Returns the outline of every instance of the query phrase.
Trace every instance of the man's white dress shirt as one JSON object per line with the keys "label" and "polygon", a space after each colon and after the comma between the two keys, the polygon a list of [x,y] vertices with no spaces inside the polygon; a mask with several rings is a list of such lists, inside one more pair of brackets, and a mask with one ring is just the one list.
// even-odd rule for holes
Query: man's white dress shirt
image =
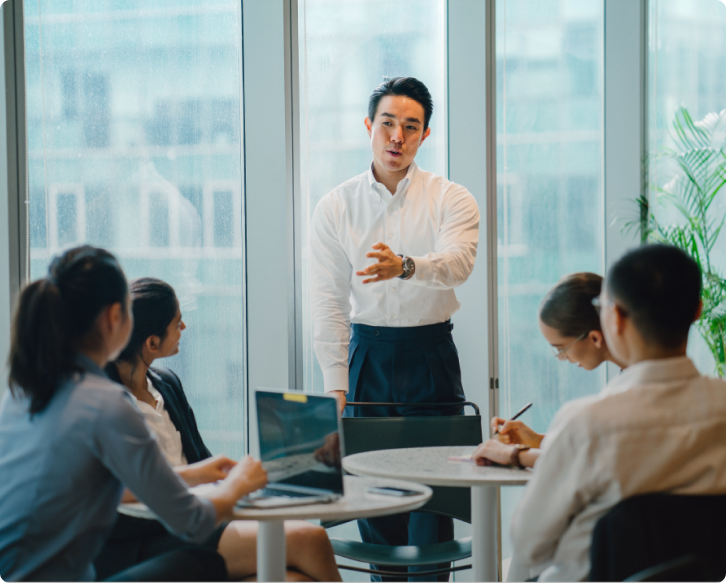
{"label": "man's white dress shirt", "polygon": [[169,462],[173,467],[187,464],[183,449],[181,435],[172,421],[166,409],[163,397],[154,387],[151,380],[147,378],[147,389],[156,402],[155,406],[139,400],[128,391],[135,401],[151,433],[156,437],[157,443]]}
{"label": "man's white dress shirt", "polygon": [[[372,169],[340,185],[320,200],[313,214],[310,247],[310,261],[312,273],[312,314],[314,322],[314,347],[323,373],[325,390],[348,390],[348,350],[351,323],[388,327],[414,327],[446,322],[460,307],[453,289],[466,281],[474,266],[478,241],[479,213],[475,199],[467,189],[444,178],[422,170],[412,163],[405,178],[400,182],[394,195],[375,179]],[[415,263],[415,275],[409,280],[395,279],[362,285],[363,278],[354,273],[378,261],[365,256],[377,242],[384,242],[394,253],[411,257]]]}
{"label": "man's white dress shirt", "polygon": [[577,399],[564,405],[555,417],[543,443],[543,451],[512,521],[512,539],[516,557],[535,574],[543,569],[539,581],[585,581],[590,573],[589,552],[593,530],[598,519],[622,499],[644,493],[705,494],[726,493],[726,381],[701,376],[688,357],[639,362],[623,371],[597,395]]}

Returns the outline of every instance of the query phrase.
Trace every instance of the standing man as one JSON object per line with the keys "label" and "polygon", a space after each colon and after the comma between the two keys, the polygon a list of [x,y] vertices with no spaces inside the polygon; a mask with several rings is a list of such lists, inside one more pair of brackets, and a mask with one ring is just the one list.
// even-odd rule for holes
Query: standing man
{"label": "standing man", "polygon": [[[466,281],[474,267],[478,240],[479,214],[475,200],[466,188],[418,168],[414,160],[418,150],[429,135],[433,103],[427,87],[414,77],[394,77],[379,85],[371,95],[365,125],[371,140],[373,160],[369,169],[332,190],[317,204],[312,221],[311,250],[314,346],[323,373],[325,392],[334,392],[343,408],[350,393],[354,401],[421,403],[465,401],[457,352],[452,338],[450,318],[460,307],[453,289]],[[362,537],[365,542],[390,545],[429,544],[453,539],[453,520],[430,514],[416,513],[358,521]],[[352,410],[351,415],[383,416],[452,414],[448,411],[404,407],[367,407],[364,411]]]}

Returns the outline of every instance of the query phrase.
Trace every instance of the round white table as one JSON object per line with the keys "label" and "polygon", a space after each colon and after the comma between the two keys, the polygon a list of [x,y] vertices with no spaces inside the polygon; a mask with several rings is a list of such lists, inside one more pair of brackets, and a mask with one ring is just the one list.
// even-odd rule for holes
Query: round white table
{"label": "round white table", "polygon": [[345,470],[352,474],[384,478],[394,477],[432,486],[471,487],[472,547],[473,581],[500,581],[498,547],[498,487],[527,484],[531,471],[490,466],[478,466],[471,462],[448,461],[449,456],[468,456],[475,450],[474,446],[458,447],[433,447],[383,450],[361,453],[345,457],[342,462]]}
{"label": "round white table", "polygon": [[[284,521],[295,519],[318,519],[330,521],[373,517],[412,511],[422,506],[431,498],[432,492],[430,488],[422,485],[388,477],[384,478],[344,476],[344,496],[335,502],[264,509],[234,508],[233,520],[252,520],[259,521],[257,552],[257,576],[259,581],[285,581],[286,569],[286,554],[284,528]],[[125,514],[142,518],[157,518],[143,503],[127,503],[119,506],[119,511]],[[401,497],[368,493],[367,488],[389,486],[419,491],[417,495]],[[201,496],[215,485],[205,485],[191,489],[196,494]]]}

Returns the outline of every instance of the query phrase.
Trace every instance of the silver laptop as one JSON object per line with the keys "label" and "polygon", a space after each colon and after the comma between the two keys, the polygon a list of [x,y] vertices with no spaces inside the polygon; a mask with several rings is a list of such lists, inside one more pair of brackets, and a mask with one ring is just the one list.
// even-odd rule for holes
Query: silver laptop
{"label": "silver laptop", "polygon": [[237,504],[242,507],[267,508],[328,502],[336,500],[343,496],[343,475],[341,461],[344,454],[341,424],[337,401],[333,396],[313,395],[292,391],[257,390],[255,396],[261,461],[268,475],[268,486],[241,499]]}

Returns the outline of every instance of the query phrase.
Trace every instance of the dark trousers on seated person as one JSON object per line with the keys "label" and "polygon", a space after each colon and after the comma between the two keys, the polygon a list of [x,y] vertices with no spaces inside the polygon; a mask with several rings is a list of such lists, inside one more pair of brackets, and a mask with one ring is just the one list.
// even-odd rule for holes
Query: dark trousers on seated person
{"label": "dark trousers on seated person", "polygon": [[[457,352],[451,333],[453,326],[449,322],[426,326],[401,328],[379,327],[353,324],[349,355],[349,401],[367,402],[432,403],[465,401]],[[453,540],[453,519],[428,513],[409,513],[357,521],[363,542],[396,546],[431,544]],[[433,416],[457,414],[461,411],[420,408],[413,407],[353,407],[346,409],[346,415],[365,417],[413,416]],[[409,573],[432,570],[430,566],[409,568]],[[384,570],[405,572],[405,569],[380,566]],[[437,577],[439,581],[448,581],[448,574]],[[441,564],[435,568],[446,568],[450,564]],[[380,577],[370,577],[374,581],[381,581]],[[431,576],[420,579],[431,581]],[[403,574],[400,580],[407,580]]]}
{"label": "dark trousers on seated person", "polygon": [[215,551],[197,547],[187,547],[163,554],[118,573],[106,581],[123,582],[166,582],[227,581],[228,577],[224,559]]}
{"label": "dark trousers on seated person", "polygon": [[[197,549],[216,553],[219,542],[226,523],[219,526],[205,542],[199,545],[193,545],[169,533],[159,521],[128,516],[118,513],[115,523],[101,550],[94,560],[94,565],[97,580],[124,580],[117,577],[127,576],[131,570],[159,557],[178,551],[185,551],[189,549]],[[157,572],[160,568],[158,561],[152,568]],[[196,564],[194,559],[190,559],[192,565]],[[161,562],[162,566],[169,563]],[[172,581],[177,579],[167,579]]]}

